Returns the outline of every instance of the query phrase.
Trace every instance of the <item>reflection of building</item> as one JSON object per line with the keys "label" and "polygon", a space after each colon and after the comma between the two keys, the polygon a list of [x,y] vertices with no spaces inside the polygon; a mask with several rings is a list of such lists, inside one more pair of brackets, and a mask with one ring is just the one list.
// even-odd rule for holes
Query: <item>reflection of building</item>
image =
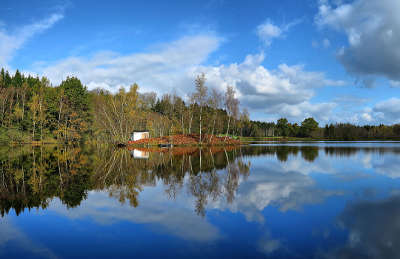
{"label": "reflection of building", "polygon": [[136,141],[142,139],[148,139],[149,137],[149,132],[147,131],[136,131],[132,133],[130,140],[132,141]]}
{"label": "reflection of building", "polygon": [[132,154],[133,158],[138,159],[148,159],[149,157],[149,152],[136,149],[135,148],[132,152],[131,150],[131,156]]}

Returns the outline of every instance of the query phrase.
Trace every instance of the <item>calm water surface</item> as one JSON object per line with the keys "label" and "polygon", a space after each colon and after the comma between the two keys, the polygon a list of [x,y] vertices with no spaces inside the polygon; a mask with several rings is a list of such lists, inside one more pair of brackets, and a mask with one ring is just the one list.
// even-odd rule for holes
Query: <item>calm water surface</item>
{"label": "calm water surface", "polygon": [[400,258],[400,143],[345,143],[330,143],[315,143],[259,144],[233,149],[215,148],[211,149],[177,148],[170,150],[142,150],[112,149],[105,147],[28,147],[0,148],[0,258],[237,258]]}

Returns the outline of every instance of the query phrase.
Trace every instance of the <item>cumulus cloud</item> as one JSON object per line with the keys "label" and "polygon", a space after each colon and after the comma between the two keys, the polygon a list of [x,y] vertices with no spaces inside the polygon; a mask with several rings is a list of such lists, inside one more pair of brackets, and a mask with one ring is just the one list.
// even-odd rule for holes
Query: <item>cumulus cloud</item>
{"label": "cumulus cloud", "polygon": [[400,112],[400,99],[394,97],[389,99],[384,100],[377,103],[372,107],[365,107],[358,112],[353,114],[352,116],[348,116],[348,120],[343,121],[344,117],[342,118],[337,118],[337,122],[338,121],[346,122],[347,121],[358,124],[365,124],[365,123],[374,125],[383,123],[391,125],[392,124],[400,123],[400,119],[398,115]]}
{"label": "cumulus cloud", "polygon": [[44,31],[52,27],[56,23],[64,17],[62,13],[56,13],[47,18],[32,24],[23,26],[12,33],[5,30],[5,25],[1,26],[0,23],[0,66],[7,66],[7,64],[13,57],[16,51],[22,47],[25,43],[35,35]]}
{"label": "cumulus cloud", "polygon": [[271,20],[268,20],[261,24],[257,27],[256,32],[258,36],[263,42],[267,47],[271,45],[273,39],[281,37],[292,27],[300,23],[300,20],[297,20],[288,24],[286,24],[282,26],[275,25]]}
{"label": "cumulus cloud", "polygon": [[393,80],[400,80],[400,16],[398,15],[400,11],[400,2],[396,0],[383,0],[379,1],[357,0],[350,3],[346,2],[331,3],[326,0],[320,2],[319,11],[315,19],[317,25],[321,27],[329,27],[346,34],[348,42],[348,46],[343,46],[338,52],[337,56],[348,72],[360,77],[368,76],[367,80],[360,80],[368,87],[373,86],[373,76],[383,76]]}
{"label": "cumulus cloud", "polygon": [[68,76],[77,76],[91,89],[99,87],[115,92],[119,87],[127,87],[136,81],[139,85],[141,91],[156,91],[160,94],[170,92],[172,88],[183,97],[193,90],[193,78],[200,73],[205,73],[208,86],[224,91],[227,85],[233,86],[237,91],[237,96],[243,106],[253,110],[257,110],[271,115],[269,119],[274,119],[284,116],[298,121],[310,116],[322,120],[326,120],[336,104],[329,102],[311,104],[311,99],[315,94],[315,89],[329,85],[333,86],[346,84],[345,82],[330,80],[325,77],[324,73],[308,71],[301,65],[290,66],[286,64],[280,64],[276,70],[270,70],[263,66],[264,54],[248,55],[242,63],[234,63],[219,66],[205,65],[211,53],[217,50],[224,39],[212,33],[184,37],[175,41],[166,44],[150,52],[136,53],[128,55],[106,52],[98,53],[90,58],[82,57],[70,57],[52,64],[40,64],[33,71],[45,75],[56,85]]}
{"label": "cumulus cloud", "polygon": [[370,123],[375,124],[382,123],[391,124],[400,123],[400,119],[398,115],[400,112],[400,99],[394,97],[389,99],[381,101],[376,104],[371,108],[365,108],[361,113],[354,116],[354,120],[363,123]]}
{"label": "cumulus cloud", "polygon": [[272,43],[272,39],[281,36],[282,32],[281,28],[280,28],[272,23],[271,21],[268,21],[262,24],[257,27],[257,34],[262,41],[263,41],[266,46],[268,46]]}
{"label": "cumulus cloud", "polygon": [[390,99],[377,103],[373,109],[374,112],[382,114],[385,120],[395,122],[399,122],[400,120],[399,116],[400,112],[400,99],[398,98],[390,98]]}
{"label": "cumulus cloud", "polygon": [[327,79],[323,73],[306,71],[303,65],[298,65],[290,66],[286,64],[280,64],[276,70],[270,70],[266,68],[261,64],[264,59],[264,53],[256,55],[248,55],[242,63],[234,63],[229,65],[213,66],[205,66],[196,68],[192,73],[197,73],[204,72],[207,76],[207,81],[210,86],[219,87],[222,91],[228,85],[235,86],[241,103],[252,110],[262,111],[272,116],[270,119],[275,119],[282,116],[295,120],[301,120],[307,117],[312,116],[322,120],[327,120],[331,112],[335,108],[336,104],[331,102],[317,103],[312,104],[310,101],[315,94],[316,89],[327,85],[334,86],[345,85],[344,81],[336,81]]}

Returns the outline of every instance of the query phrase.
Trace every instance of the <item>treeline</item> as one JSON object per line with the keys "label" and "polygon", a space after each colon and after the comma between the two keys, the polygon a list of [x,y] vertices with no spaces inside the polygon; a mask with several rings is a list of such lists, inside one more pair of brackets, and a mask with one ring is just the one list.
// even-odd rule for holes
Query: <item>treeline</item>
{"label": "treeline", "polygon": [[227,87],[226,92],[221,93],[214,89],[208,89],[205,84],[205,75],[198,76],[195,81],[195,90],[186,101],[175,94],[166,94],[160,97],[155,93],[139,93],[139,88],[137,84],[133,84],[128,91],[122,88],[115,94],[102,89],[88,90],[77,77],[68,77],[58,86],[52,86],[47,78],[42,78],[23,75],[17,70],[13,76],[2,68],[0,75],[0,142],[29,142],[33,141],[50,142],[72,142],[86,140],[94,140],[112,142],[127,142],[134,130],[148,130],[155,137],[177,134],[199,134],[201,141],[207,141],[210,134],[223,134],[240,135],[244,124],[249,123],[249,113],[245,110],[240,113],[238,100],[235,96],[235,91],[233,87]]}
{"label": "treeline", "polygon": [[251,128],[243,130],[245,136],[262,137],[271,137],[275,136],[286,137],[312,138],[315,139],[338,140],[372,140],[376,139],[381,140],[395,140],[400,139],[400,124],[389,125],[363,125],[363,126],[346,123],[327,124],[323,127],[320,127],[318,122],[313,118],[306,118],[300,125],[296,123],[289,123],[286,118],[281,118],[275,123],[271,123],[255,121],[250,121],[249,126]]}
{"label": "treeline", "polygon": [[227,87],[226,92],[221,93],[214,89],[209,89],[205,84],[206,80],[204,74],[198,76],[195,80],[195,90],[189,97],[187,101],[175,94],[165,94],[158,98],[156,92],[144,93],[139,93],[137,84],[132,85],[127,93],[122,87],[118,93],[114,94],[102,89],[98,89],[91,92],[93,99],[95,128],[97,131],[96,138],[100,140],[104,139],[114,141],[126,141],[134,130],[142,131],[145,130],[149,131],[151,136],[158,137],[179,134],[199,134],[201,141],[205,142],[209,141],[208,136],[216,134],[226,134],[239,135],[244,124],[249,123],[249,114],[245,109],[240,113],[239,106],[239,102],[235,95],[235,91],[233,87]]}
{"label": "treeline", "polygon": [[77,77],[68,77],[57,86],[52,86],[47,78],[21,74],[18,70],[12,75],[3,69],[0,72],[0,142],[74,142],[88,140],[106,142],[126,142],[135,130],[148,130],[152,137],[157,137],[178,134],[199,134],[202,142],[207,142],[212,135],[228,135],[258,137],[303,137],[345,140],[368,139],[398,139],[400,135],[400,125],[359,126],[348,124],[333,124],[322,127],[312,118],[305,119],[301,124],[291,123],[283,117],[276,122],[268,122],[250,121],[247,109],[240,110],[239,100],[235,97],[236,93],[233,87],[228,86],[223,94],[217,90],[206,86],[206,79],[204,74],[197,76],[194,82],[194,91],[185,99],[173,93],[158,96],[154,92],[140,93],[138,84],[133,84],[128,91],[122,88],[116,93],[112,93],[103,89],[88,90]]}
{"label": "treeline", "polygon": [[92,118],[90,95],[87,90],[77,78],[72,77],[65,80],[57,87],[52,87],[48,79],[23,75],[17,70],[13,76],[10,76],[9,72],[2,69],[0,72],[0,141],[5,142],[13,141],[22,142],[40,141],[44,142],[56,139],[60,141],[67,142],[81,140],[83,137],[91,132]]}

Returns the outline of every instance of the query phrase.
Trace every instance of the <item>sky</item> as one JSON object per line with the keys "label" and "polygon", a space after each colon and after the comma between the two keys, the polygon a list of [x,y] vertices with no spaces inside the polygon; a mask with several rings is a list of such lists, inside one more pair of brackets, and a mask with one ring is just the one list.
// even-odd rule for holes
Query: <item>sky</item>
{"label": "sky", "polygon": [[194,92],[194,78],[204,72],[207,87],[224,91],[228,85],[234,87],[242,109],[247,107],[252,120],[273,121],[285,116],[289,121],[298,123],[306,118],[313,117],[322,124],[336,122],[348,122],[356,124],[387,124],[400,123],[400,8],[400,0],[372,0],[261,0],[241,1],[237,0],[175,1],[120,1],[34,0],[30,1],[12,0],[2,0],[0,7],[0,66],[14,72],[17,68],[23,73],[48,77],[53,85],[57,85],[68,76],[77,76],[90,89],[103,88],[115,93],[121,87],[128,89],[134,82],[138,83],[140,92],[175,93],[185,98]]}

